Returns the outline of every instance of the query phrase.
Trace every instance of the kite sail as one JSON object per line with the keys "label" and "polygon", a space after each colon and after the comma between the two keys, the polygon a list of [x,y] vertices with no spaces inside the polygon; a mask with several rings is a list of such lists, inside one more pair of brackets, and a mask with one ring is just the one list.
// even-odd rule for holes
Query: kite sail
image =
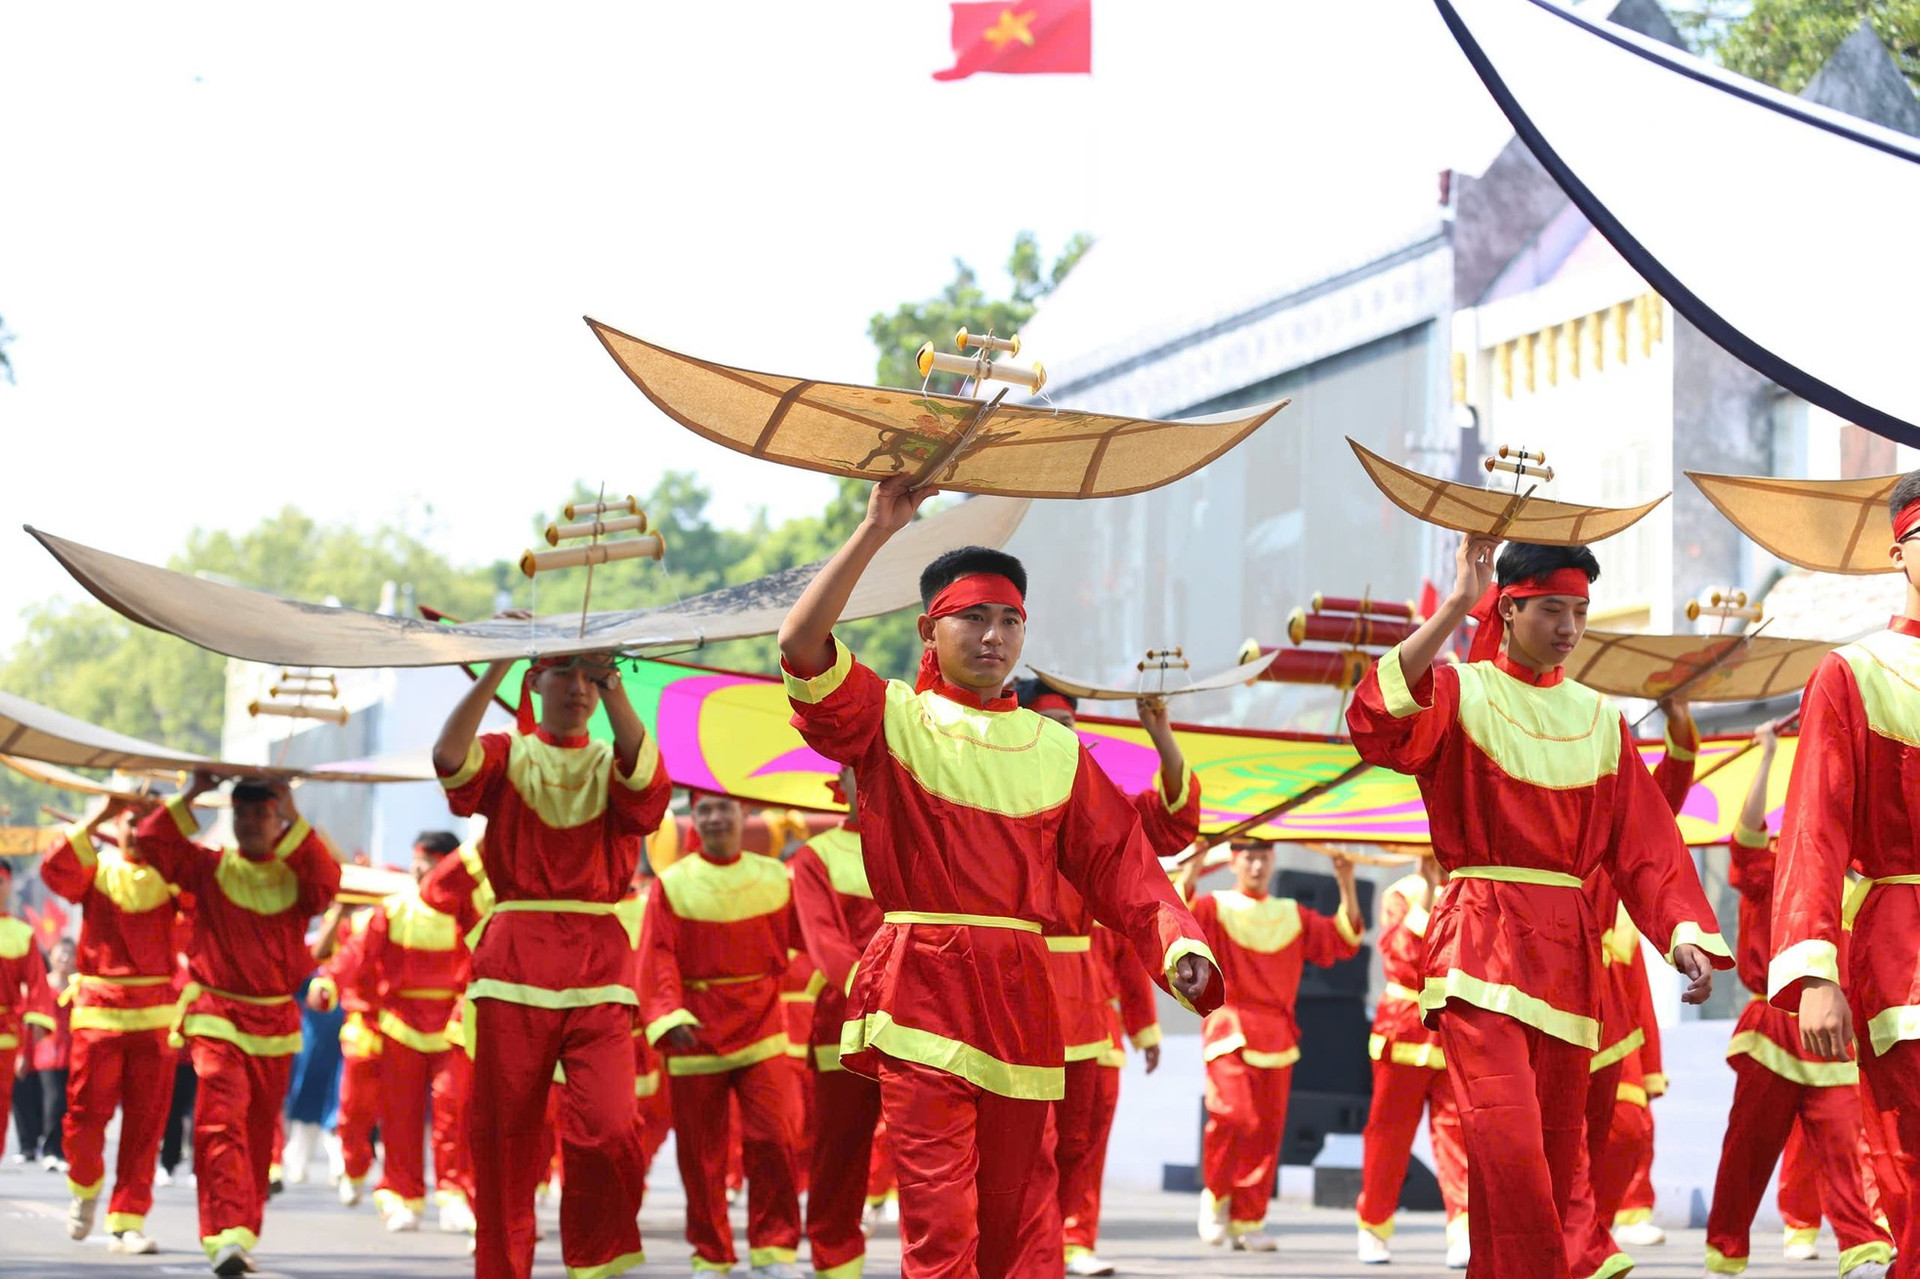
{"label": "kite sail", "polygon": [[615,361],[661,411],[698,435],[740,453],[811,471],[876,481],[904,473],[946,490],[1030,498],[1101,498],[1144,492],[1178,480],[1224,455],[1285,406],[1285,399],[1256,409],[1177,422],[1119,417],[1047,407],[1019,406],[913,390],[833,383],[756,372],[697,359],[624,334],[589,318],[588,323]]}
{"label": "kite sail", "polygon": [[1748,538],[1779,558],[1811,571],[1855,575],[1895,572],[1887,550],[1894,540],[1888,501],[1902,475],[1831,481],[1816,481],[1777,477],[1721,475],[1688,471],[1687,475],[1711,503]]}
{"label": "kite sail", "polygon": [[1183,670],[1160,666],[1151,660],[1143,663],[1139,678],[1133,686],[1101,684],[1072,678],[1035,667],[1028,666],[1045,684],[1064,695],[1077,700],[1110,701],[1132,701],[1144,698],[1163,699],[1189,694],[1222,690],[1250,683],[1260,676],[1272,662],[1271,655],[1262,654],[1259,658],[1214,675],[1195,679],[1186,678]]}
{"label": "kite sail", "polygon": [[1704,703],[1760,700],[1796,693],[1803,689],[1822,657],[1836,647],[1834,643],[1756,635],[1644,635],[1588,629],[1567,669],[1568,677],[1611,696],[1657,700],[1681,689],[1688,701]]}
{"label": "kite sail", "polygon": [[[1920,141],[1760,85],[1616,25],[1585,18],[1547,0],[1436,0],[1439,11],[1473,66],[1532,153],[1627,263],[1693,324],[1744,363],[1808,401],[1889,439],[1920,447],[1920,383],[1911,374],[1911,326],[1900,318],[1902,306],[1920,293],[1920,255],[1911,251],[1914,211],[1920,207]],[[1818,306],[1785,280],[1817,286]]]}
{"label": "kite sail", "polygon": [[1531,490],[1507,492],[1433,478],[1394,463],[1374,453],[1349,437],[1348,442],[1373,482],[1390,501],[1419,520],[1468,534],[1482,534],[1530,543],[1567,546],[1588,544],[1624,531],[1658,506],[1668,494],[1636,507],[1617,508],[1577,505],[1528,496]]}

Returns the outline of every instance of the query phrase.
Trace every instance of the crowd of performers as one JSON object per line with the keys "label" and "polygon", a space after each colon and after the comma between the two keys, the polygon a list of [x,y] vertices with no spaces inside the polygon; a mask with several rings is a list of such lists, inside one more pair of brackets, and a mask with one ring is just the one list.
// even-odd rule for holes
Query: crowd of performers
{"label": "crowd of performers", "polygon": [[[198,1079],[192,1137],[202,1243],[216,1275],[250,1272],[283,1140],[301,1172],[314,1146],[310,1121],[282,1122],[307,1012],[342,1011],[337,1181],[343,1204],[360,1201],[379,1129],[384,1155],[372,1198],[390,1231],[419,1230],[433,1199],[441,1229],[470,1234],[479,1279],[530,1274],[542,1187],[560,1184],[560,1250],[574,1279],[605,1279],[644,1261],[636,1219],[654,1155],[673,1130],[696,1273],[741,1263],[727,1205],[745,1185],[745,1263],[759,1276],[823,1275],[858,1276],[879,1203],[895,1192],[906,1276],[1096,1274],[1103,1166],[1127,1047],[1160,1063],[1154,985],[1200,1016],[1206,1078],[1200,1240],[1241,1251],[1278,1250],[1265,1224],[1300,1038],[1294,1007],[1303,968],[1353,957],[1364,935],[1351,864],[1335,860],[1342,904],[1330,917],[1270,893],[1271,846],[1235,845],[1231,887],[1198,893],[1199,858],[1171,878],[1160,862],[1195,840],[1200,793],[1158,703],[1139,706],[1162,767],[1144,794],[1119,793],[1073,734],[1074,703],[1035,682],[1015,683],[1027,608],[1025,570],[1005,553],[974,547],[940,556],[922,576],[924,657],[915,684],[883,681],[830,632],[868,561],[928,494],[881,483],[864,522],[802,595],[778,636],[794,723],[809,746],[836,763],[849,817],[782,860],[743,852],[744,810],[724,794],[691,794],[692,852],[651,876],[643,842],[667,818],[673,785],[608,656],[535,661],[513,732],[478,732],[507,666],[490,667],[453,711],[432,753],[453,814],[486,819],[476,843],[428,832],[414,846],[416,887],[352,915],[334,907],[341,871],[282,783],[232,786],[232,847],[197,843],[193,803],[216,783],[205,775],[160,807],[103,801],[44,858],[45,882],[82,909],[74,977],[57,992],[27,926],[0,911],[0,1069],[49,1032],[70,1036],[64,1139],[76,1240],[96,1227],[108,1120],[123,1117],[106,1227],[116,1252],[153,1252],[144,1225],[179,1058]],[[1727,967],[1753,992],[1727,1050],[1737,1081],[1708,1224],[1708,1272],[1740,1273],[1763,1188],[1781,1154],[1789,1255],[1809,1256],[1820,1215],[1834,1225],[1843,1277],[1874,1279],[1920,1262],[1920,967],[1915,803],[1920,794],[1920,565],[1906,564],[1905,537],[1920,536],[1920,473],[1895,490],[1896,562],[1909,579],[1906,616],[1826,659],[1809,686],[1783,830],[1766,828],[1771,736],[1732,851],[1740,954],[1726,946],[1676,825],[1699,743],[1685,706],[1672,703],[1663,763],[1645,770],[1619,712],[1564,674],[1599,566],[1590,550],[1464,540],[1453,588],[1436,613],[1365,675],[1347,717],[1361,757],[1418,778],[1432,827],[1432,855],[1382,894],[1376,938],[1386,980],[1373,1025],[1357,1262],[1386,1263],[1411,1143],[1426,1116],[1448,1218],[1447,1262],[1477,1276],[1611,1277],[1632,1265],[1619,1243],[1651,1244],[1652,1101],[1666,1090],[1641,938],[1679,970],[1694,1004]],[[1478,622],[1466,662],[1439,660],[1468,619]],[[586,733],[604,708],[613,740]]]}

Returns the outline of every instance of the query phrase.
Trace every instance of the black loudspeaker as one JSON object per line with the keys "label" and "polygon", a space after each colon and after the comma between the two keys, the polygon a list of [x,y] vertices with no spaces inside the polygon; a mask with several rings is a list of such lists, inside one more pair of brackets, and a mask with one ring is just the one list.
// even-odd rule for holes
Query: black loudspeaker
{"label": "black loudspeaker", "polygon": [[[1356,1095],[1364,1102],[1371,1096],[1372,1066],[1368,1051],[1371,1027],[1363,1001],[1356,997],[1337,996],[1329,998],[1301,998],[1296,1005],[1301,1057],[1293,1066],[1291,1086],[1295,1096],[1303,1092]],[[1359,1131],[1358,1127],[1333,1131]]]}
{"label": "black loudspeaker", "polygon": [[[1340,995],[1363,1000],[1367,992],[1371,961],[1370,947],[1363,945],[1355,956],[1330,967],[1321,967],[1309,964],[1304,967],[1299,990],[1301,1000]],[[1291,870],[1281,870],[1274,873],[1269,892],[1276,897],[1291,897],[1307,908],[1330,918],[1340,910],[1340,897],[1337,880],[1331,875]],[[1371,928],[1375,886],[1371,881],[1359,880],[1356,886],[1363,924]]]}

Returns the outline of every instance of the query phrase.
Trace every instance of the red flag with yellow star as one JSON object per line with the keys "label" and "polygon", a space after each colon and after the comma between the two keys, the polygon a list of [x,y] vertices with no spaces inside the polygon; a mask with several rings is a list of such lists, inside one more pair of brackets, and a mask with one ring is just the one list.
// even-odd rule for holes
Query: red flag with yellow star
{"label": "red flag with yellow star", "polygon": [[951,81],[977,74],[1091,73],[1091,0],[987,0],[952,4],[951,42],[956,58],[954,67],[933,73],[936,80]]}

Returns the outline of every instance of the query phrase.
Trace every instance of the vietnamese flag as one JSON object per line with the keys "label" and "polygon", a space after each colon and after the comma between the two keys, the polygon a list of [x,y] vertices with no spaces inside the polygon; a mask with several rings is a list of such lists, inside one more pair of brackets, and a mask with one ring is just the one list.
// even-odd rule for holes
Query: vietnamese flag
{"label": "vietnamese flag", "polygon": [[952,4],[951,44],[956,58],[954,67],[934,73],[935,80],[959,80],[977,73],[1022,74],[1048,73],[1089,74],[1091,69],[1091,0],[986,0]]}

